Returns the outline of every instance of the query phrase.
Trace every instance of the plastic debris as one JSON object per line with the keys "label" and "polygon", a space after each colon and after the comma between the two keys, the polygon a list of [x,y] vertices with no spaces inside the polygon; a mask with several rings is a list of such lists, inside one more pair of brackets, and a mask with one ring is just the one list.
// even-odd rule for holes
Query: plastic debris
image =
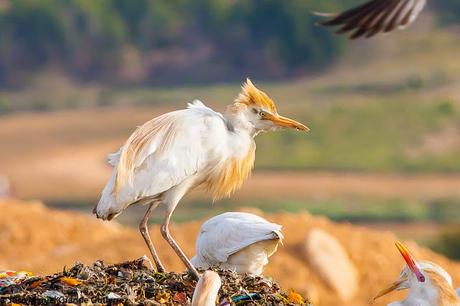
{"label": "plastic debris", "polygon": [[187,299],[187,296],[185,292],[176,292],[173,297],[173,301],[176,302],[183,304],[186,303]]}
{"label": "plastic debris", "polygon": [[302,296],[298,293],[291,289],[289,292],[288,297],[288,301],[292,303],[299,304],[303,304],[304,302],[304,300]]}
{"label": "plastic debris", "polygon": [[17,284],[29,278],[33,275],[32,272],[24,271],[13,271],[10,270],[6,271],[0,271],[0,294],[3,290],[3,289],[11,285]]}
{"label": "plastic debris", "polygon": [[58,291],[54,290],[47,290],[41,295],[44,297],[54,299],[61,299],[65,298],[65,295],[62,293]]}
{"label": "plastic debris", "polygon": [[60,281],[65,284],[72,286],[76,286],[81,284],[84,283],[80,280],[70,277],[64,277],[60,278]]}
{"label": "plastic debris", "polygon": [[259,299],[258,293],[250,293],[252,294],[241,295],[233,297],[232,296],[232,301],[236,303],[237,302],[242,301],[255,300]]}
{"label": "plastic debris", "polygon": [[114,299],[120,299],[121,297],[121,296],[115,293],[111,292],[107,295],[107,297],[109,300]]}

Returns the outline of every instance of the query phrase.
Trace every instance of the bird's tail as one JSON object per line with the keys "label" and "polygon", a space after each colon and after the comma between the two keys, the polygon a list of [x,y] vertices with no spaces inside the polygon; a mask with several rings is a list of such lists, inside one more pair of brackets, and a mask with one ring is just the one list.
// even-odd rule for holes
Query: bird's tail
{"label": "bird's tail", "polygon": [[97,205],[94,207],[93,212],[99,218],[105,220],[111,220],[117,216],[122,212],[125,207],[121,201],[117,201],[117,194],[114,189],[115,184],[116,172],[115,168],[110,179],[104,188],[102,192],[101,197]]}

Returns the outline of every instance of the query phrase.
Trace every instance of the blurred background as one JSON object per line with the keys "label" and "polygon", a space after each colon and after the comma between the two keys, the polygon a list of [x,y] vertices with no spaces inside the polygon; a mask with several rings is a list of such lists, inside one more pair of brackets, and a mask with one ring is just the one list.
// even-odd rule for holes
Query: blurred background
{"label": "blurred background", "polygon": [[[162,1],[134,0],[0,1],[0,194],[26,199],[38,199],[51,207],[90,214],[111,171],[106,164],[106,155],[117,150],[137,126],[161,113],[181,108],[196,97],[221,112],[237,96],[240,85],[248,76],[277,102],[280,112],[307,124],[312,129],[308,135],[286,131],[258,136],[255,172],[250,180],[233,197],[212,204],[209,198],[198,192],[187,197],[173,215],[176,222],[197,220],[240,206],[256,207],[265,212],[286,211],[296,213],[304,211],[373,228],[394,231],[400,238],[410,238],[454,259],[460,255],[460,0],[429,1],[429,7],[410,29],[369,40],[349,41],[315,25],[318,20],[310,11],[337,11],[362,2],[349,0],[252,0],[186,0]],[[132,207],[118,218],[121,224],[136,227],[144,208]]]}

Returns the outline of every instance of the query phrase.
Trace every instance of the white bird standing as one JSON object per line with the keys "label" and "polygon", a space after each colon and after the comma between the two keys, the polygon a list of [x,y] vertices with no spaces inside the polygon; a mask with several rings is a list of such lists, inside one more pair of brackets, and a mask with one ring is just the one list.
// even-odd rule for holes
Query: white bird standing
{"label": "white bird standing", "polygon": [[438,265],[434,263],[426,261],[418,261],[416,262],[405,246],[401,242],[396,242],[397,247],[407,264],[402,271],[397,281],[387,288],[378,293],[374,300],[395,290],[409,289],[409,294],[405,300],[388,304],[388,306],[460,306],[460,299],[456,292],[452,286],[452,280],[449,274],[442,268]]}
{"label": "white bird standing", "polygon": [[[397,28],[402,29],[414,22],[426,4],[426,0],[371,0],[361,5],[332,16],[331,18],[320,23],[320,25],[329,26],[338,26],[342,27],[336,33],[340,34],[354,31],[349,38],[354,39],[365,36],[367,38],[371,37],[381,32],[386,33],[392,31]],[[331,14],[318,14],[320,15],[329,15]]]}
{"label": "white bird standing", "polygon": [[259,132],[274,130],[278,128],[291,128],[308,132],[307,127],[297,121],[278,115],[274,102],[266,94],[255,87],[249,78],[242,87],[242,91],[233,103],[228,106],[224,114],[218,113],[207,107],[199,101],[195,101],[189,105],[187,109],[170,112],[153,119],[138,128],[129,138],[119,151],[109,156],[109,162],[113,167],[113,173],[102,193],[101,199],[93,211],[100,219],[111,220],[129,206],[135,204],[144,204],[149,206],[139,226],[140,231],[149,249],[158,270],[165,271],[163,266],[151,241],[147,226],[148,219],[153,209],[160,205],[167,209],[161,228],[161,234],[195,277],[200,278],[198,273],[170,234],[169,225],[172,213],[183,196],[196,187],[202,186],[217,199],[228,196],[241,186],[252,170],[255,157],[255,143],[254,138]]}
{"label": "white bird standing", "polygon": [[196,243],[196,254],[191,260],[192,264],[198,268],[207,269],[214,266],[235,271],[239,273],[249,273],[255,275],[260,275],[263,271],[264,267],[268,264],[268,258],[275,253],[280,242],[282,243],[283,235],[281,231],[282,226],[274,223],[269,222],[263,218],[250,213],[238,212],[227,212],[214,217],[206,221],[201,227]]}

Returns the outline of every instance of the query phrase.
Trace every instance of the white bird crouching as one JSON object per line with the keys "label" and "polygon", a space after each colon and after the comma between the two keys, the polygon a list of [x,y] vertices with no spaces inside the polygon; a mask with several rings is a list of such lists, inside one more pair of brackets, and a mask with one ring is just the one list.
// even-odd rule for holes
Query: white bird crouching
{"label": "white bird crouching", "polygon": [[264,267],[268,264],[268,258],[275,253],[280,242],[282,244],[283,235],[281,231],[282,226],[274,223],[269,222],[263,218],[250,213],[238,212],[227,212],[214,217],[206,221],[201,227],[196,243],[196,255],[191,259],[191,263],[197,268],[206,269],[215,266],[225,269],[229,269],[238,273],[249,273],[253,275],[260,275],[263,271]]}
{"label": "white bird crouching", "polygon": [[410,289],[406,300],[391,303],[387,306],[460,306],[460,299],[456,292],[452,286],[452,280],[449,274],[442,268],[438,265],[434,263],[426,261],[415,261],[405,246],[401,242],[396,242],[397,247],[407,264],[402,271],[398,280],[387,288],[378,293],[374,300],[395,290]]}
{"label": "white bird crouching", "polygon": [[192,299],[192,306],[215,306],[217,298],[218,292],[221,286],[221,280],[219,276],[216,272],[208,270],[203,273],[198,282],[194,291]]}

